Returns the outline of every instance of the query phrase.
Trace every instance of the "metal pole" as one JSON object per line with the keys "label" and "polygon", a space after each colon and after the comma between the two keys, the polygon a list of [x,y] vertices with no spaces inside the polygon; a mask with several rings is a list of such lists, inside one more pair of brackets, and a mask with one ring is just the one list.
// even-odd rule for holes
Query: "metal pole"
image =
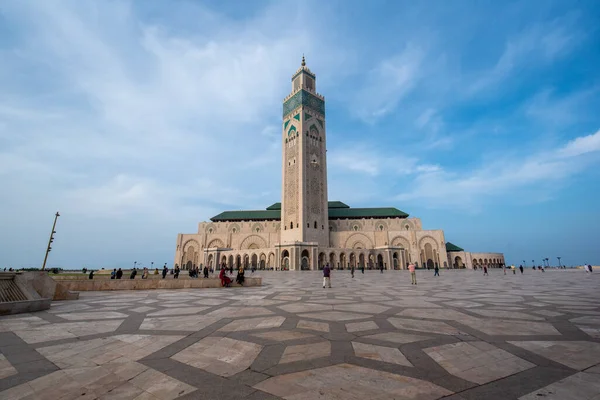
{"label": "metal pole", "polygon": [[56,212],[54,221],[53,225],[48,244],[45,256],[43,263],[42,270],[45,270],[45,268],[49,252],[51,251],[51,244],[53,241],[53,234],[56,233],[55,230],[57,219],[60,215],[59,212]]}

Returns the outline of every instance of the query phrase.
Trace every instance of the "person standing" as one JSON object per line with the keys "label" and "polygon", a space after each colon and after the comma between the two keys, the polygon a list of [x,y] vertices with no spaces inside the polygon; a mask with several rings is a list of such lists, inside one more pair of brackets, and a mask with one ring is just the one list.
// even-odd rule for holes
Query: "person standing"
{"label": "person standing", "polygon": [[147,279],[149,274],[149,271],[147,267],[144,267],[143,273],[142,275],[142,279]]}
{"label": "person standing", "polygon": [[92,280],[93,280],[94,274],[94,270],[91,270],[89,274],[89,279]]}
{"label": "person standing", "polygon": [[209,276],[209,271],[207,266],[204,266],[203,271],[204,278],[208,278]]}
{"label": "person standing", "polygon": [[434,277],[436,276],[440,276],[439,273],[439,266],[436,264],[434,268]]}
{"label": "person standing", "polygon": [[380,264],[380,273],[383,273],[384,269],[384,265],[382,264]]}
{"label": "person standing", "polygon": [[328,263],[326,265],[323,269],[323,288],[327,287],[325,286],[327,285],[330,289],[331,287],[331,271]]}
{"label": "person standing", "polygon": [[524,271],[524,268],[522,264],[521,266],[520,264],[519,269],[521,273],[522,275]]}
{"label": "person standing", "polygon": [[130,279],[135,279],[135,277],[137,274],[137,270],[134,266],[134,268],[131,272],[130,277]]}
{"label": "person standing", "polygon": [[483,268],[484,272],[484,276],[488,276],[488,270],[487,266],[484,266]]}
{"label": "person standing", "polygon": [[411,275],[411,284],[417,285],[416,273],[415,266],[413,263],[410,263],[408,267],[409,270]]}
{"label": "person standing", "polygon": [[506,266],[503,264],[502,266],[504,274],[505,276],[506,274]]}
{"label": "person standing", "polygon": [[174,279],[178,279],[179,273],[180,273],[180,269],[178,265],[176,265],[174,272]]}
{"label": "person standing", "polygon": [[354,278],[355,268],[353,264],[351,267],[351,277]]}
{"label": "person standing", "polygon": [[116,268],[111,272],[111,276],[110,279],[116,279]]}
{"label": "person standing", "polygon": [[121,279],[123,274],[123,270],[122,272],[121,268],[119,268],[116,273],[116,279]]}
{"label": "person standing", "polygon": [[365,268],[364,263],[361,267],[361,273],[364,274]]}
{"label": "person standing", "polygon": [[163,267],[162,274],[162,279],[165,279],[168,272],[168,267],[167,269],[166,263]]}

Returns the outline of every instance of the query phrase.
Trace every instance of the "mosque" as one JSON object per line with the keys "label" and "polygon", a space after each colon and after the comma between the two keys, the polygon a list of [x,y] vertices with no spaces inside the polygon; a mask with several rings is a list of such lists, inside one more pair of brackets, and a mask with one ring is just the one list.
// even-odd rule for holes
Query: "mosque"
{"label": "mosque", "polygon": [[480,266],[499,267],[505,263],[503,253],[471,253],[445,240],[443,229],[423,229],[421,220],[393,207],[354,208],[340,201],[328,201],[327,180],[325,98],[316,91],[316,75],[307,67],[303,56],[301,66],[292,76],[292,92],[283,100],[282,145],[282,202],[274,203],[263,210],[225,211],[198,225],[198,233],[177,235],[174,265],[187,269],[202,265],[219,269],[223,266],[236,268],[242,266],[246,268],[292,270],[319,270],[328,263],[334,269],[362,268],[406,269],[409,263],[413,263],[419,268],[472,268]]}

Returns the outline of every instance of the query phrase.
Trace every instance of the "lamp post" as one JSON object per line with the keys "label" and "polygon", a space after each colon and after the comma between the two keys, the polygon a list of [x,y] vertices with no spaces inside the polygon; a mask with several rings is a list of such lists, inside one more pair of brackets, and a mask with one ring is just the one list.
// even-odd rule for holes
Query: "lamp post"
{"label": "lamp post", "polygon": [[535,266],[535,262],[536,261],[532,260],[532,265]]}
{"label": "lamp post", "polygon": [[45,256],[42,267],[42,270],[45,270],[45,268],[49,252],[51,251],[51,245],[54,240],[54,239],[53,235],[56,233],[55,229],[57,221],[57,219],[60,215],[58,211],[57,211],[55,215],[55,217],[53,225],[48,244]]}
{"label": "lamp post", "polygon": [[559,264],[559,268],[561,268],[561,257],[557,257]]}
{"label": "lamp post", "polygon": [[153,269],[153,266],[154,262],[151,262],[151,269]]}
{"label": "lamp post", "polygon": [[137,262],[138,261],[134,261],[134,270],[136,268]]}
{"label": "lamp post", "polygon": [[526,262],[527,261],[523,260],[524,267],[526,267]]}

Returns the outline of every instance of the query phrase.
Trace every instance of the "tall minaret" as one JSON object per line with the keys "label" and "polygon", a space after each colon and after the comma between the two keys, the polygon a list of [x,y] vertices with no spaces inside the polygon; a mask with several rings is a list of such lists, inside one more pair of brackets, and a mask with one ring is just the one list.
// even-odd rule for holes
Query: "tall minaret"
{"label": "tall minaret", "polygon": [[282,149],[282,199],[281,222],[281,245],[296,242],[317,242],[320,247],[329,247],[326,147],[325,109],[324,97],[316,92],[316,77],[307,66],[303,55],[301,66],[292,77],[292,92],[283,102]]}

